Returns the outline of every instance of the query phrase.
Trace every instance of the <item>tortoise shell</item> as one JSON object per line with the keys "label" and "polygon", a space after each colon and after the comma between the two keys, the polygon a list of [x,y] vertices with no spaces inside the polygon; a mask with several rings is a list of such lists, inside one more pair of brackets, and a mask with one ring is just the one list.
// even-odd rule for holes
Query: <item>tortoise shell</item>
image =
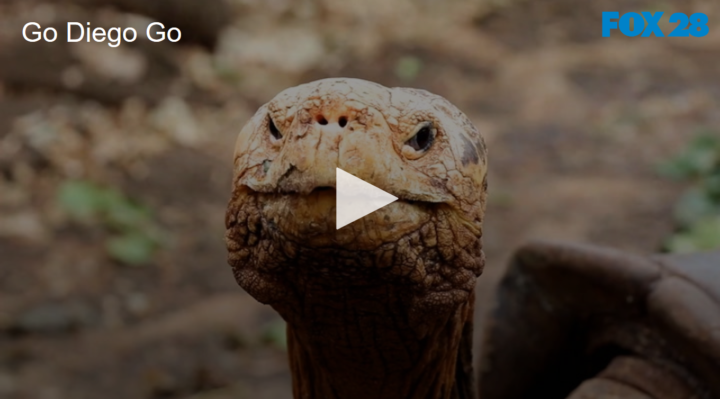
{"label": "tortoise shell", "polygon": [[641,256],[593,246],[565,243],[535,242],[518,249],[497,291],[497,305],[484,331],[479,366],[479,397],[484,399],[551,398],[707,398],[720,397],[720,252],[673,255]]}

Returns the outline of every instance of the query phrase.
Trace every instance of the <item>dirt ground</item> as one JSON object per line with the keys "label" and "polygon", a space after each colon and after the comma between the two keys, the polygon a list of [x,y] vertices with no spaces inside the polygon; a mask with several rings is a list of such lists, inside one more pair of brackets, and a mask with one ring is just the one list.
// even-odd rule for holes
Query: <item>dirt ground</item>
{"label": "dirt ground", "polygon": [[[720,127],[720,5],[710,1],[466,1],[376,0],[356,3],[336,0],[236,0],[228,3],[231,20],[219,33],[214,50],[194,43],[125,43],[116,49],[96,43],[26,43],[19,35],[24,24],[32,19],[46,26],[67,21],[93,21],[93,26],[141,25],[146,19],[110,8],[78,6],[84,2],[54,3],[7,1],[0,4],[0,397],[13,399],[180,398],[190,399],[290,398],[290,388],[280,320],[271,309],[258,304],[236,285],[225,259],[223,217],[230,186],[232,145],[239,129],[256,108],[284,88],[314,79],[335,76],[361,77],[390,86],[417,86],[444,96],[469,115],[486,137],[490,152],[490,198],[484,239],[488,263],[478,287],[477,328],[482,330],[484,314],[492,307],[493,290],[516,247],[534,238],[582,241],[643,253],[658,251],[673,229],[672,210],[683,186],[658,176],[656,166],[678,152],[700,129]],[[112,259],[104,247],[111,230],[98,221],[77,222],[56,201],[60,186],[77,179],[112,188],[148,206],[163,243],[150,261],[132,267]],[[601,11],[706,12],[711,22],[710,35],[699,39],[601,37]]]}

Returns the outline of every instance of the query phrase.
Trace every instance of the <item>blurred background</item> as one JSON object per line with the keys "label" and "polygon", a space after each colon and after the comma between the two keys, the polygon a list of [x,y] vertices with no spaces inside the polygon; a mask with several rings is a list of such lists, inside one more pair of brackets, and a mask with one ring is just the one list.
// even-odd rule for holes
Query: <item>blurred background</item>
{"label": "blurred background", "polygon": [[[25,399],[290,398],[290,378],[287,370],[283,322],[267,307],[258,304],[236,285],[225,257],[223,220],[230,189],[233,140],[253,111],[283,89],[317,78],[345,76],[369,79],[385,85],[421,87],[444,96],[468,114],[486,138],[490,151],[490,197],[484,241],[489,262],[478,286],[477,329],[481,329],[497,283],[515,247],[534,237],[591,242],[641,253],[720,247],[720,3],[706,0],[604,0],[580,2],[576,0],[372,0],[351,2],[338,0],[84,0],[64,1],[4,0],[0,2],[0,398]],[[601,11],[705,12],[710,18],[710,34],[703,38],[651,38],[601,37]],[[105,27],[137,27],[140,39],[113,49],[105,43],[64,43],[66,21]],[[58,28],[61,36],[55,43],[27,43],[20,35],[24,24],[31,21]],[[183,30],[180,44],[144,41],[144,27],[153,20]],[[664,23],[666,34],[675,26]]]}

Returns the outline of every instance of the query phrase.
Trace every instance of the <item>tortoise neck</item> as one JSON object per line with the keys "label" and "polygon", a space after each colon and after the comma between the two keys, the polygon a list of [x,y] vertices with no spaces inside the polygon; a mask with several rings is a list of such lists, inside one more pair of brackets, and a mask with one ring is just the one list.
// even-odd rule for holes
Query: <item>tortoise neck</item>
{"label": "tortoise neck", "polygon": [[414,323],[407,318],[408,312],[398,302],[379,300],[370,296],[364,298],[355,296],[351,303],[337,299],[333,302],[321,299],[322,309],[306,303],[302,317],[288,320],[287,336],[294,395],[295,399],[383,399],[412,398],[435,399],[474,399],[472,363],[472,323],[474,295],[452,312],[441,317],[429,316],[420,323]]}

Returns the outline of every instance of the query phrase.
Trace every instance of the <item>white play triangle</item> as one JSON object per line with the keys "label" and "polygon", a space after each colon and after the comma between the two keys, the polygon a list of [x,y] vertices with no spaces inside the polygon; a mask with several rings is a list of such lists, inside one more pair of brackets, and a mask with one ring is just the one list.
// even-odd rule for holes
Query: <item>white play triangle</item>
{"label": "white play triangle", "polygon": [[339,168],[336,168],[336,229],[339,229],[399,199],[398,198],[362,180]]}

